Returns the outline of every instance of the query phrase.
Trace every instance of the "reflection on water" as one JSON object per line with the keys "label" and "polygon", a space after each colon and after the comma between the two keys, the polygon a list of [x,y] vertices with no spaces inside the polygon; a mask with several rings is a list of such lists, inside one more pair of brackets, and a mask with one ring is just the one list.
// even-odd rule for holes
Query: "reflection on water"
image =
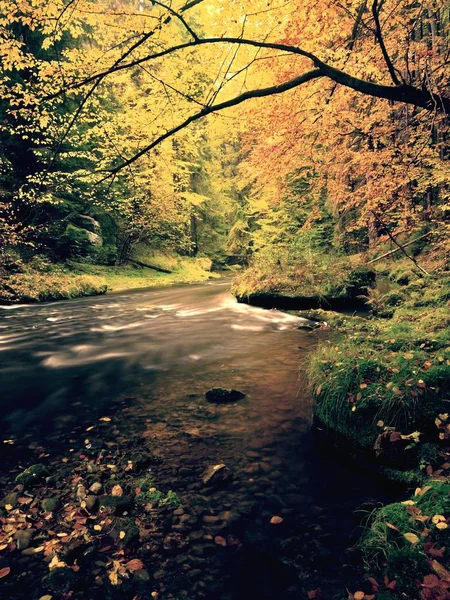
{"label": "reflection on water", "polygon": [[[314,343],[314,336],[296,329],[302,320],[291,315],[238,304],[228,291],[228,283],[220,281],[201,285],[181,286],[42,305],[0,307],[0,399],[3,416],[13,428],[43,425],[47,428],[50,420],[65,412],[75,415],[128,395],[153,395],[160,389],[167,395],[172,390],[201,393],[214,386],[241,387],[249,396],[263,394],[272,400],[295,397],[298,390],[299,343],[304,347]],[[304,415],[309,414],[309,407],[305,407]]]}

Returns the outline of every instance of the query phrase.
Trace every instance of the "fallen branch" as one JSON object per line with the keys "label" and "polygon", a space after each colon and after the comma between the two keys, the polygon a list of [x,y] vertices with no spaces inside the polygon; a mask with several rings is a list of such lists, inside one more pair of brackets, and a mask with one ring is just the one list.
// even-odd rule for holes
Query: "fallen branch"
{"label": "fallen branch", "polygon": [[131,260],[131,258],[129,262],[130,262],[139,266],[147,268],[160,272],[164,273],[171,274],[173,271],[152,265],[147,264],[143,262],[136,260]]}
{"label": "fallen branch", "polygon": [[404,243],[402,247],[398,247],[374,259],[370,260],[367,264],[372,264],[384,258],[388,257],[404,248],[422,239],[431,235],[431,232],[427,232],[427,233],[405,244]]}

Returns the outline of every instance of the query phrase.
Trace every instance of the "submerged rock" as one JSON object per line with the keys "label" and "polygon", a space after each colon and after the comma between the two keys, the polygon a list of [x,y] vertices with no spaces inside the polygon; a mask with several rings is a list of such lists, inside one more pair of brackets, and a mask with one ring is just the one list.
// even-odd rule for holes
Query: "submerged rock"
{"label": "submerged rock", "polygon": [[208,485],[212,485],[216,486],[226,482],[231,478],[231,471],[227,468],[225,464],[210,465],[204,472],[202,476],[202,480],[203,484]]}
{"label": "submerged rock", "polygon": [[56,568],[43,578],[42,582],[44,589],[59,595],[69,592],[77,581],[77,577],[75,573],[71,568],[62,567],[60,568]]}
{"label": "submerged rock", "polygon": [[44,465],[40,464],[35,464],[26,469],[20,474],[15,479],[16,483],[23,485],[25,489],[42,481],[46,477],[50,475],[47,469]]}
{"label": "submerged rock", "polygon": [[119,546],[128,546],[133,544],[137,542],[139,538],[139,530],[133,520],[129,518],[118,518],[114,520],[114,522],[110,534],[111,536]]}
{"label": "submerged rock", "polygon": [[220,403],[234,402],[243,399],[245,396],[245,394],[239,391],[233,389],[229,390],[222,388],[214,388],[205,393],[206,397],[209,402]]}
{"label": "submerged rock", "polygon": [[59,503],[59,499],[56,497],[51,497],[49,498],[45,498],[41,501],[41,505],[42,509],[46,512],[52,512],[58,507]]}

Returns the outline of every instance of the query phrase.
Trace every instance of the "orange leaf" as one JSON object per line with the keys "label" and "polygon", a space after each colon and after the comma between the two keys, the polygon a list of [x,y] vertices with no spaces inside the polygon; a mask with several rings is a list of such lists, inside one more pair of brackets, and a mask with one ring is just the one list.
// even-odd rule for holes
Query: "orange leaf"
{"label": "orange leaf", "polygon": [[0,569],[0,578],[2,578],[6,576],[10,573],[11,570],[10,567],[7,567]]}

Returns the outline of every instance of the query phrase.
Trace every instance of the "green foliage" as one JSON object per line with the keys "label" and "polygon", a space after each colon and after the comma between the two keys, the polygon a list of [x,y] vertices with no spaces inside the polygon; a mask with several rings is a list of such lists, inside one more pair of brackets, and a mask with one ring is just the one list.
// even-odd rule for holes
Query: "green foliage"
{"label": "green foliage", "polygon": [[139,490],[136,496],[136,503],[140,506],[144,506],[149,503],[153,503],[170,508],[176,508],[181,506],[181,502],[176,493],[171,490],[165,493],[156,488],[153,479],[147,475],[134,481],[134,487]]}

